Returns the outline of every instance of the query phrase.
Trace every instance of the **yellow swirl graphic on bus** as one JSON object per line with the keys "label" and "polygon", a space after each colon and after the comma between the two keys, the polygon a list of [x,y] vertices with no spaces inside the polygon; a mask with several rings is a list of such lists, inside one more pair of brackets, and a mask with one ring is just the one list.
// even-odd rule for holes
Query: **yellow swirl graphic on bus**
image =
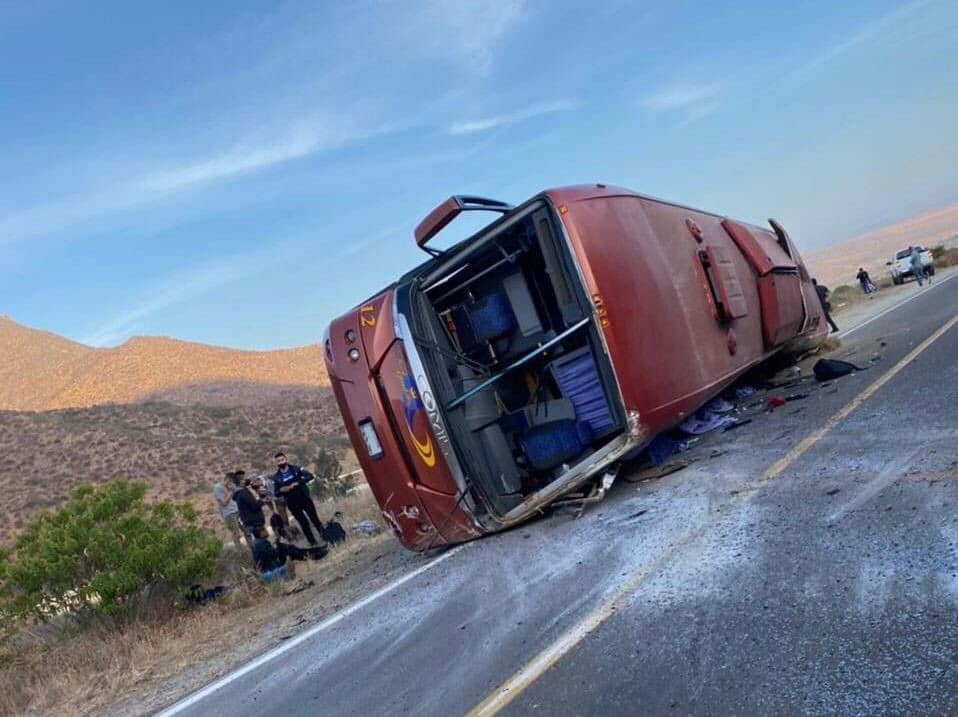
{"label": "yellow swirl graphic on bus", "polygon": [[421,443],[417,438],[410,427],[410,437],[417,452],[427,467],[432,468],[436,462],[436,457],[433,445],[431,439],[427,436],[425,441]]}
{"label": "yellow swirl graphic on bus", "polygon": [[430,436],[426,436],[421,442],[416,435],[413,427],[417,416],[426,410],[421,399],[415,382],[406,370],[397,371],[403,387],[401,397],[404,417],[413,447],[427,468],[433,468],[436,463],[436,453]]}

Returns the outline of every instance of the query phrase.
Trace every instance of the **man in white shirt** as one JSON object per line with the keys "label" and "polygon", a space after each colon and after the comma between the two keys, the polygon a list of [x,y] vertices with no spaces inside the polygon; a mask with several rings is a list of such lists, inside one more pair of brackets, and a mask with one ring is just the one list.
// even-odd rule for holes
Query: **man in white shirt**
{"label": "man in white shirt", "polygon": [[[214,484],[214,499],[219,513],[235,545],[239,547],[245,536],[244,532],[239,522],[238,508],[232,497],[232,487],[228,488],[223,481],[219,481]],[[229,472],[226,477],[228,482],[232,476]],[[249,543],[248,537],[245,542]]]}

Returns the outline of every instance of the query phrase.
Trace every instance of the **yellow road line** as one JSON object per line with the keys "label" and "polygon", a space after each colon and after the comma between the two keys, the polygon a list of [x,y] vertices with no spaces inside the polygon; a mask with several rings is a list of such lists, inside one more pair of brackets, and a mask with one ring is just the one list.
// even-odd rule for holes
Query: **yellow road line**
{"label": "yellow road line", "polygon": [[[482,701],[468,712],[466,717],[491,717],[499,713],[585,638],[607,620],[659,567],[693,540],[702,535],[715,519],[708,521],[676,543],[645,568],[632,576],[605,602],[565,632],[554,642],[526,663]],[[820,428],[799,443],[764,473],[765,480],[776,477],[831,429],[883,386],[958,322],[956,315],[902,359],[858,396],[843,407]]]}
{"label": "yellow road line", "polygon": [[507,680],[467,713],[466,717],[490,717],[497,714],[522,693],[542,675],[587,636],[614,614],[619,606],[634,593],[636,589],[664,563],[694,539],[702,535],[709,522],[687,535],[654,560],[651,564],[634,575],[615,591],[612,597],[578,623],[572,626],[554,642],[524,665]]}
{"label": "yellow road line", "polygon": [[838,424],[902,370],[958,322],[958,315],[956,315],[916,347],[889,370],[843,407],[819,428],[796,445],[784,456],[769,467],[764,474],[764,479],[768,480],[776,477],[789,467],[792,463],[820,440],[824,435]]}

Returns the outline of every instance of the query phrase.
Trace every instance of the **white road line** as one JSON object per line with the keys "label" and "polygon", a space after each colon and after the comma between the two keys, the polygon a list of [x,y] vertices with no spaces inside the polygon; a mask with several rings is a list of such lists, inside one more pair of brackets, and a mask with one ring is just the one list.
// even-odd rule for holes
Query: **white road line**
{"label": "white road line", "polygon": [[844,338],[858,330],[906,304],[913,300],[925,295],[936,288],[958,276],[958,271],[932,284],[926,289],[922,288],[911,296],[884,310],[874,316],[851,328],[837,334],[837,338]]}
{"label": "white road line", "polygon": [[358,611],[407,582],[427,571],[471,545],[471,543],[455,547],[426,564],[410,572],[331,616],[302,633],[254,659],[250,662],[209,684],[205,687],[160,712],[156,713],[154,717],[171,717],[194,705],[215,692],[270,661]]}

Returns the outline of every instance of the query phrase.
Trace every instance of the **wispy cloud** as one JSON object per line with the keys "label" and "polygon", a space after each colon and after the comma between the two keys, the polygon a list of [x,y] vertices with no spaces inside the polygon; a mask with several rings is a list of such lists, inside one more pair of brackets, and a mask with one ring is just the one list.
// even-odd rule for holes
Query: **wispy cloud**
{"label": "wispy cloud", "polygon": [[383,230],[372,235],[345,243],[335,256],[342,257],[351,256],[360,253],[378,245],[390,238],[395,237],[401,233],[402,229],[398,227],[392,227]]}
{"label": "wispy cloud", "polygon": [[554,102],[534,105],[509,113],[471,120],[453,123],[448,127],[447,132],[452,135],[462,135],[475,133],[509,125],[542,116],[574,110],[577,104],[569,100],[561,100]]}
{"label": "wispy cloud", "polygon": [[247,142],[238,144],[232,148],[199,161],[189,162],[145,176],[137,185],[146,191],[161,192],[174,191],[205,183],[232,178],[326,151],[343,147],[389,133],[393,128],[383,126],[372,129],[362,129],[355,120],[351,128],[348,122],[293,127],[271,139],[261,142]]}
{"label": "wispy cloud", "polygon": [[140,331],[144,319],[191,299],[196,298],[216,289],[224,287],[259,272],[266,261],[275,259],[275,250],[267,254],[261,251],[233,256],[218,262],[176,273],[153,286],[148,298],[135,303],[103,322],[80,341],[93,346],[108,346],[117,344]]}
{"label": "wispy cloud", "polygon": [[720,91],[722,87],[720,83],[709,83],[707,84],[674,84],[660,88],[641,98],[640,105],[648,110],[661,111],[695,109],[694,105],[715,104]]}
{"label": "wispy cloud", "polygon": [[677,125],[681,127],[704,118],[714,113],[720,105],[720,94],[723,88],[722,83],[714,82],[712,83],[675,83],[661,87],[640,98],[638,105],[648,111],[659,113],[681,113],[682,119]]}
{"label": "wispy cloud", "polygon": [[530,15],[527,2],[523,0],[454,0],[433,0],[424,7],[420,20],[436,32],[423,34],[418,41],[430,43],[431,49],[457,58],[461,65],[480,74],[487,74],[495,64],[497,51],[502,40]]}
{"label": "wispy cloud", "polygon": [[99,217],[128,210],[171,194],[199,188],[209,183],[234,179],[294,160],[361,143],[396,130],[391,126],[363,127],[363,120],[358,116],[351,119],[341,117],[335,122],[277,128],[270,138],[262,141],[246,140],[237,143],[232,147],[194,161],[170,162],[165,168],[139,174],[131,173],[127,180],[118,180],[115,187],[68,196],[25,209],[0,219],[0,246],[59,231],[74,225],[91,221]]}
{"label": "wispy cloud", "polygon": [[847,53],[874,40],[887,30],[899,30],[901,23],[929,4],[931,0],[912,0],[862,25],[857,31],[852,33],[846,38],[826,48],[813,57],[800,67],[789,74],[787,79],[794,79],[801,78]]}

